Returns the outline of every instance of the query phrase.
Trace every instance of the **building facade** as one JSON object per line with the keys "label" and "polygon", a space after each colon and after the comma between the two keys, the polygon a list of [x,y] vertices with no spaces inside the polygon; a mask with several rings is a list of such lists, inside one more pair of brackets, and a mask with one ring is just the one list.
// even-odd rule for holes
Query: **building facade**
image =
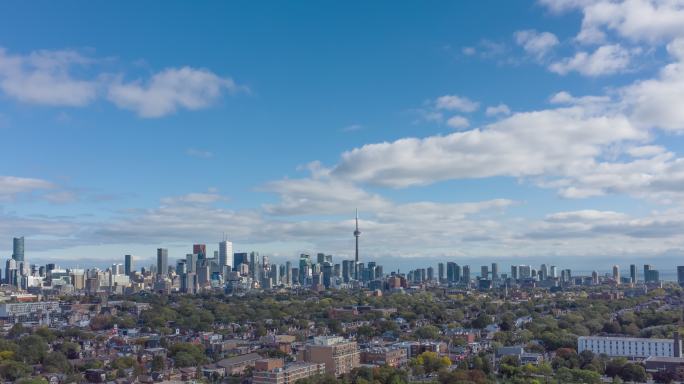
{"label": "building facade", "polygon": [[651,356],[660,357],[674,357],[676,348],[675,344],[679,344],[677,351],[681,351],[681,341],[676,339],[657,339],[641,338],[619,337],[585,336],[578,337],[578,354],[587,349],[597,355],[601,354],[605,354],[611,357],[644,358]]}

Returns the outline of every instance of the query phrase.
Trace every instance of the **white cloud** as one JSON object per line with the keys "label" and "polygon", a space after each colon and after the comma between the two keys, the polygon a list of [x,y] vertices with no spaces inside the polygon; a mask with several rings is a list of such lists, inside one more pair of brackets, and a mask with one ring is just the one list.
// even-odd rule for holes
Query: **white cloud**
{"label": "white cloud", "polygon": [[647,138],[646,134],[632,126],[623,115],[595,115],[580,107],[572,107],[516,114],[480,129],[474,129],[443,136],[434,136],[421,139],[408,138],[389,143],[369,144],[343,153],[341,162],[331,171],[333,176],[352,181],[394,187],[430,184],[441,180],[498,176],[524,177],[551,174],[564,174],[567,169],[590,163],[601,153],[603,147],[620,141],[643,140]]}
{"label": "white cloud", "polygon": [[539,59],[543,58],[552,49],[559,44],[559,40],[553,33],[547,32],[539,32],[535,30],[522,30],[515,32],[514,36],[515,40],[518,45],[522,46],[525,51]]}
{"label": "white cloud", "polygon": [[185,153],[189,156],[201,158],[210,158],[214,156],[213,152],[206,150],[194,148],[188,148]]}
{"label": "white cloud", "polygon": [[445,95],[440,97],[435,100],[435,108],[439,110],[458,111],[467,113],[472,112],[478,109],[479,103],[472,101],[468,98],[455,95]]}
{"label": "white cloud", "polygon": [[652,43],[662,41],[667,41],[674,38],[684,36],[683,24],[684,26],[684,3],[680,0],[543,0],[539,0],[542,4],[557,12],[562,12],[573,9],[578,9],[583,13],[582,28],[577,37],[580,42],[593,43],[604,41],[608,32],[613,33],[620,37],[629,39],[634,42],[645,42]]}
{"label": "white cloud", "polygon": [[11,55],[4,49],[0,47],[0,90],[6,95],[21,102],[54,106],[64,106],[75,107],[87,105],[97,98],[97,81],[76,79],[70,74],[73,67],[81,67],[89,64],[91,60],[74,51],[35,51],[27,55]]}
{"label": "white cloud", "polygon": [[553,63],[549,66],[549,70],[564,76],[570,72],[577,72],[586,76],[597,76],[608,75],[623,72],[629,68],[632,52],[622,47],[618,44],[612,45],[605,45],[598,48],[592,53],[582,52],[578,52],[572,57],[561,60]]}
{"label": "white cloud", "polygon": [[485,115],[489,116],[510,115],[511,111],[509,107],[505,104],[502,103],[496,106],[490,106],[486,108]]}
{"label": "white cloud", "polygon": [[341,129],[342,132],[354,132],[363,129],[363,125],[359,124],[351,124],[346,126]]}
{"label": "white cloud", "polygon": [[[670,131],[684,131],[684,109],[680,107],[684,102],[684,64],[681,60],[664,67],[657,78],[638,81],[631,85],[619,90],[622,100],[622,107],[630,111],[632,120],[645,128],[651,128],[655,127]],[[677,54],[681,40],[677,40],[670,45],[670,49],[675,57],[681,59]]]}
{"label": "white cloud", "polygon": [[184,195],[164,198],[161,200],[163,204],[209,204],[214,203],[220,201],[224,201],[228,198],[220,194],[214,189],[210,189],[208,192],[198,193],[189,193]]}
{"label": "white cloud", "polygon": [[144,82],[140,80],[130,83],[115,83],[109,87],[108,98],[119,107],[135,111],[142,117],[161,117],[173,113],[180,108],[195,110],[206,108],[215,102],[221,95],[223,91],[236,92],[242,89],[230,78],[220,77],[212,72],[204,69],[197,69],[189,67],[169,68],[153,75],[149,81]]}
{"label": "white cloud", "polygon": [[467,56],[472,56],[476,54],[477,52],[475,48],[473,47],[469,47],[469,46],[467,47],[463,47],[462,49],[462,53]]}
{"label": "white cloud", "polygon": [[455,115],[457,116],[450,117],[447,121],[447,125],[453,128],[458,129],[463,128],[467,128],[470,124],[467,118],[466,118],[462,116]]}
{"label": "white cloud", "polygon": [[57,188],[56,185],[48,181],[41,179],[10,176],[0,176],[0,200],[5,200],[14,199],[18,194],[31,193],[37,191],[53,190]]}

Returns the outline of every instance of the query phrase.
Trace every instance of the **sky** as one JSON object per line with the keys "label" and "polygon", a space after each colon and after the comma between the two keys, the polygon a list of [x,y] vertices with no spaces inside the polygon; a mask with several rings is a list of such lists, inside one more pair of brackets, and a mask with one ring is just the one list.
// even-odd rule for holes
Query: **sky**
{"label": "sky", "polygon": [[27,261],[68,266],[119,263],[127,253],[144,262],[153,260],[157,246],[168,248],[171,259],[184,257],[194,243],[207,243],[212,251],[225,235],[238,251],[257,251],[278,260],[295,259],[300,252],[324,252],[343,259],[354,255],[354,210],[359,208],[362,258],[398,268],[438,261],[554,264],[585,270],[639,262],[670,270],[684,259],[684,0],[578,0],[488,1],[379,1],[219,2],[151,1],[95,2],[7,1],[0,6],[0,256],[11,257],[12,237],[25,236]]}

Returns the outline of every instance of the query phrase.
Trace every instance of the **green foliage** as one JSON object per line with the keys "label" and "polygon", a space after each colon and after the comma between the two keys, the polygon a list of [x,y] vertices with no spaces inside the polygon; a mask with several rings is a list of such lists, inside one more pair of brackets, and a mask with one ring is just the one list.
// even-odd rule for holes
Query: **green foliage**
{"label": "green foliage", "polygon": [[175,366],[180,367],[185,367],[201,365],[208,360],[204,353],[204,351],[202,347],[198,345],[190,343],[175,343],[169,349],[169,356],[174,359]]}

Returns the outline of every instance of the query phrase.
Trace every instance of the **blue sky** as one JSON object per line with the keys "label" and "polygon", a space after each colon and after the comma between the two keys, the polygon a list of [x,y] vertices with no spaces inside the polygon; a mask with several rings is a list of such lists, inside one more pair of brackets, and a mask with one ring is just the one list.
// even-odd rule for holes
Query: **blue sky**
{"label": "blue sky", "polygon": [[5,145],[0,153],[0,240],[0,250],[9,257],[12,236],[27,236],[27,257],[34,261],[60,260],[62,264],[108,263],[129,252],[150,261],[157,246],[169,247],[172,257],[182,257],[194,242],[216,243],[226,231],[238,250],[256,250],[282,258],[319,250],[345,258],[352,253],[351,221],[355,206],[361,209],[365,258],[400,260],[406,265],[430,258],[468,262],[520,260],[582,266],[585,260],[649,259],[672,264],[682,254],[684,221],[680,191],[683,117],[675,110],[684,93],[682,72],[684,5],[678,1],[541,0],[525,2],[278,2],[118,2],[11,2],[0,4],[0,134]]}

